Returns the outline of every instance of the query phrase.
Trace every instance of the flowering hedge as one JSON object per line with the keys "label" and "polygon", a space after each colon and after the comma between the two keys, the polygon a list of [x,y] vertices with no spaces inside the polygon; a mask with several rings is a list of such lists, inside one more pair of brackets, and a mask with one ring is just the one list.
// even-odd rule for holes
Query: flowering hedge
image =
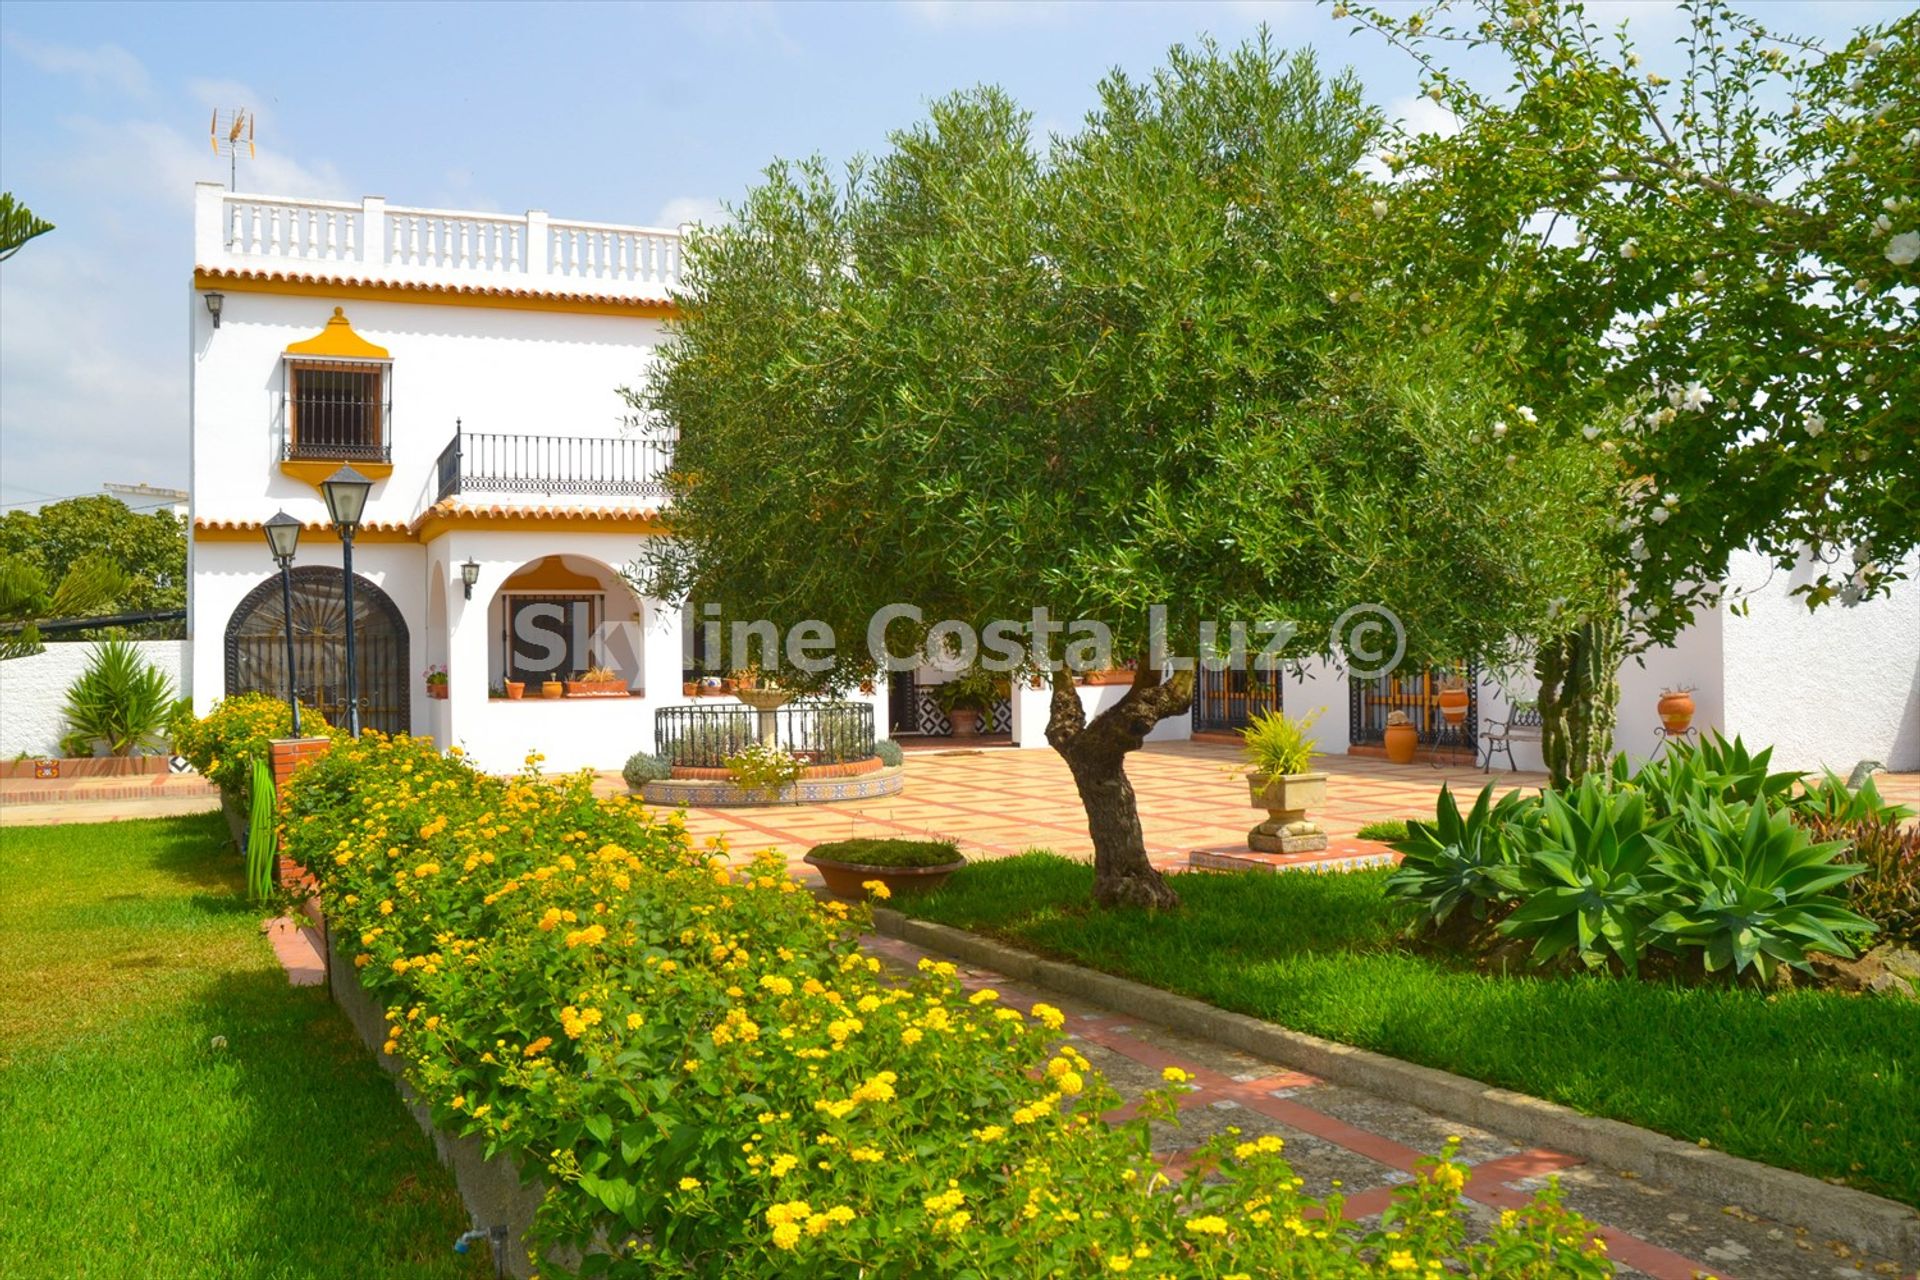
{"label": "flowering hedge", "polygon": [[[244,809],[248,804],[254,761],[269,762],[271,740],[291,736],[291,714],[286,700],[261,693],[248,693],[220,699],[205,717],[185,719],[174,728],[174,750]],[[319,737],[337,734],[318,711],[301,704],[301,731],[304,736]]]}
{"label": "flowering hedge", "polygon": [[530,1244],[585,1254],[580,1274],[619,1276],[969,1275],[1364,1276],[1380,1275],[1598,1276],[1612,1271],[1584,1224],[1547,1194],[1468,1245],[1457,1195],[1466,1171],[1444,1155],[1429,1163],[1374,1227],[1339,1221],[1339,1202],[1305,1198],[1276,1139],[1220,1135],[1194,1172],[1171,1184],[1149,1157],[1147,1119],[1171,1117],[1178,1078],[1147,1099],[1138,1119],[1113,1128],[1096,1118],[1120,1100],[1060,1033],[1062,1014],[1042,1004],[1024,1016],[985,991],[966,996],[946,963],[897,979],[855,945],[863,913],[800,891],[775,855],[730,870],[718,846],[696,847],[679,822],[620,797],[596,801],[586,780],[492,779],[422,741],[366,734],[295,776],[286,815],[289,851],[317,874],[338,943],[391,1023],[387,1045],[439,1124],[511,1155],[548,1186]]}

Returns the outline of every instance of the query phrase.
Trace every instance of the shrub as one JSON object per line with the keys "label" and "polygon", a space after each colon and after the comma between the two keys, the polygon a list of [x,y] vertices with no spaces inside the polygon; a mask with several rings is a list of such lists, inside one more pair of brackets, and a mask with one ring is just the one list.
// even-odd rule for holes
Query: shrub
{"label": "shrub", "polygon": [[1358,828],[1356,834],[1359,839],[1393,843],[1404,841],[1408,835],[1408,822],[1400,819],[1386,819],[1367,823]]}
{"label": "shrub", "polygon": [[873,755],[880,759],[884,767],[901,767],[904,761],[904,752],[897,742],[887,739],[879,739],[873,743]]}
{"label": "shrub", "polygon": [[757,740],[726,759],[724,764],[734,782],[744,790],[774,795],[799,779],[807,767],[805,762],[782,747]]}
{"label": "shrub", "polygon": [[1251,766],[1262,775],[1270,778],[1308,772],[1315,743],[1309,732],[1319,713],[1317,709],[1302,718],[1296,719],[1279,712],[1256,714],[1242,732],[1244,757]]}
{"label": "shrub", "polygon": [[678,727],[660,745],[662,753],[675,765],[717,767],[727,758],[758,740],[754,717],[746,710],[703,710],[691,724]]}
{"label": "shrub", "polygon": [[174,680],[142,656],[135,645],[123,639],[111,639],[95,644],[87,667],[67,691],[64,713],[70,731],[61,741],[61,753],[71,756],[92,756],[95,743],[103,743],[111,756],[125,757],[160,748],[176,702]]}
{"label": "shrub", "polygon": [[949,840],[918,840],[895,838],[853,838],[817,844],[809,851],[813,855],[850,864],[879,867],[917,868],[946,865],[963,860],[956,842]]}
{"label": "shrub", "polygon": [[1515,826],[1522,815],[1536,808],[1538,802],[1511,791],[1496,804],[1492,801],[1493,783],[1482,789],[1471,812],[1463,818],[1449,787],[1443,784],[1432,825],[1410,820],[1394,848],[1403,855],[1401,865],[1387,882],[1387,894],[1416,902],[1424,909],[1424,924],[1435,929],[1445,925],[1459,906],[1468,905],[1472,920],[1486,920],[1490,905],[1513,894],[1518,857]]}
{"label": "shrub", "polygon": [[1850,907],[1876,924],[1885,940],[1906,945],[1920,945],[1920,827],[1906,826],[1898,816],[1836,821],[1825,818],[1806,818],[1795,815],[1815,841],[1843,841],[1851,847],[1851,857],[1866,869],[1846,883]]}
{"label": "shrub", "polygon": [[[237,805],[246,808],[254,761],[270,761],[270,740],[292,736],[291,715],[286,701],[260,693],[249,693],[226,698],[216,703],[207,716],[179,724],[175,733],[175,749]],[[301,704],[301,731],[304,736],[329,736],[335,733],[318,711]]]}
{"label": "shrub", "polygon": [[1633,772],[1622,757],[1565,793],[1547,792],[1536,803],[1511,793],[1492,808],[1490,785],[1465,819],[1444,787],[1433,824],[1409,823],[1401,867],[1388,879],[1387,893],[1414,901],[1425,911],[1420,927],[1438,931],[1461,904],[1472,903],[1473,919],[1497,918],[1500,934],[1533,941],[1537,964],[1570,954],[1592,968],[1613,965],[1635,975],[1649,950],[1680,958],[1697,951],[1706,971],[1773,982],[1781,965],[1808,971],[1813,951],[1851,957],[1853,942],[1873,932],[1873,919],[1847,907],[1847,895],[1867,893],[1877,910],[1901,917],[1908,883],[1896,858],[1866,887],[1856,879],[1868,865],[1842,862],[1845,837],[1810,838],[1795,822],[1795,805],[1812,812],[1877,815],[1897,814],[1869,791],[1850,796],[1832,780],[1796,795],[1790,790],[1800,775],[1767,773],[1768,752],[1750,753],[1738,742],[1719,741]]}
{"label": "shrub", "polygon": [[589,777],[491,779],[415,740],[368,735],[337,747],[291,784],[285,820],[291,852],[318,872],[335,937],[373,999],[389,1008],[389,1050],[439,1125],[477,1138],[546,1184],[531,1240],[583,1253],[582,1272],[613,1277],[961,1276],[1115,1273],[1138,1258],[1146,1275],[1373,1275],[1399,1257],[1481,1276],[1610,1275],[1584,1224],[1547,1193],[1468,1244],[1453,1151],[1422,1165],[1378,1227],[1338,1221],[1338,1204],[1304,1197],[1276,1146],[1219,1134],[1190,1172],[1169,1184],[1149,1150],[1148,1119],[1176,1120],[1172,1089],[1151,1092],[1138,1117],[1114,1128],[1097,1119],[1120,1100],[1062,1033],[1063,1014],[1042,1004],[1023,1016],[986,992],[967,997],[944,962],[895,982],[856,947],[865,912],[799,891],[776,854],[736,871],[625,796],[596,802]]}
{"label": "shrub", "polygon": [[624,765],[622,775],[628,786],[638,791],[646,782],[664,780],[672,777],[672,764],[665,756],[639,751],[631,756]]}

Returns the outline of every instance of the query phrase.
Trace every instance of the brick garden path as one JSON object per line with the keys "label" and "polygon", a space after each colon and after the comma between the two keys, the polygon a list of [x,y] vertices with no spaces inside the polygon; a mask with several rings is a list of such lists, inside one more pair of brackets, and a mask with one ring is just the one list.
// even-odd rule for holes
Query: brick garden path
{"label": "brick garden path", "polygon": [[[1192,1076],[1179,1127],[1156,1124],[1152,1149],[1173,1174],[1185,1169],[1190,1151],[1226,1126],[1237,1126],[1248,1140],[1270,1133],[1285,1141],[1285,1154],[1310,1195],[1344,1194],[1347,1218],[1372,1217],[1388,1205],[1392,1188],[1411,1179],[1417,1158],[1437,1153],[1449,1137],[1461,1138],[1460,1158],[1472,1167],[1465,1191],[1472,1230],[1486,1230],[1500,1210],[1519,1207],[1551,1176],[1558,1176],[1568,1205],[1598,1225],[1621,1274],[1680,1280],[1709,1275],[1726,1280],[1802,1280],[1806,1277],[1880,1277],[1900,1274],[1894,1263],[1863,1257],[1806,1230],[1782,1226],[1734,1206],[1714,1203],[1550,1149],[1526,1148],[1503,1137],[1382,1096],[1345,1087],[1093,1004],[1015,983],[991,971],[962,966],[961,981],[969,988],[992,987],[1006,1004],[1025,1010],[1041,998],[1065,1011],[1067,1036],[1124,1098],[1162,1087],[1161,1071],[1178,1065]],[[900,940],[869,935],[864,945],[888,961],[909,969],[927,952]]]}

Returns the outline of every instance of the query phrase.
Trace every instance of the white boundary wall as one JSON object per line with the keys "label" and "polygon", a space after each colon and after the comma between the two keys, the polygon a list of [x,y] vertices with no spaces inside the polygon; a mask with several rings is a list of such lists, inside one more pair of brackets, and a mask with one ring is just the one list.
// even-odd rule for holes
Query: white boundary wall
{"label": "white boundary wall", "polygon": [[[91,641],[49,643],[44,653],[0,662],[0,758],[10,760],[22,755],[59,756],[59,739],[68,731],[63,710],[68,689],[87,667],[95,645]],[[189,642],[185,640],[146,640],[134,642],[142,655],[172,679],[177,693],[188,693],[182,674],[189,672]]]}

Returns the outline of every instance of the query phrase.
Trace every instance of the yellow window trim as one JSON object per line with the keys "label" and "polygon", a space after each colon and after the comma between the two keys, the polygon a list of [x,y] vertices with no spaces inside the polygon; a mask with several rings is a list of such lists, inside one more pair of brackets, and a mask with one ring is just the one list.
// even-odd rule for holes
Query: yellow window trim
{"label": "yellow window trim", "polygon": [[285,353],[291,357],[326,358],[343,358],[353,360],[387,361],[391,359],[389,350],[367,341],[355,333],[341,306],[336,306],[331,317],[317,336],[289,345]]}

